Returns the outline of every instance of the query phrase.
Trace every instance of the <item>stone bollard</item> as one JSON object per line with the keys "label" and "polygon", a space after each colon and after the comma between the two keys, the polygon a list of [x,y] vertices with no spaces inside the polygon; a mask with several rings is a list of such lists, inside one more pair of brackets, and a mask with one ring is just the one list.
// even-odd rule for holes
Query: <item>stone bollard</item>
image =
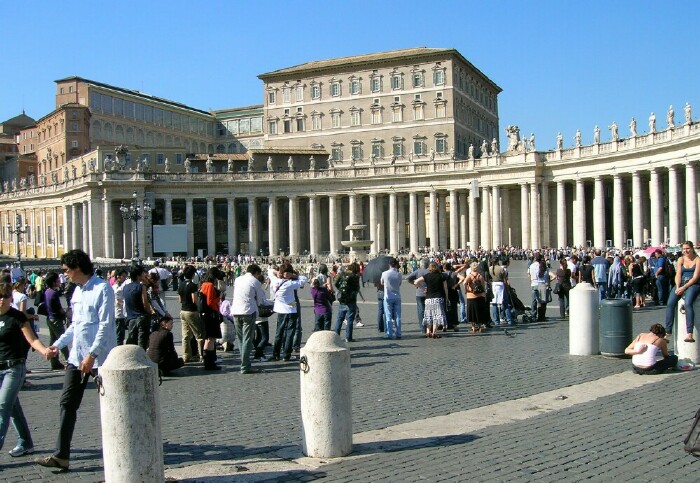
{"label": "stone bollard", "polygon": [[599,352],[599,315],[598,292],[592,285],[584,282],[576,285],[569,293],[569,312],[570,316],[569,325],[569,337],[570,355],[597,355]]}
{"label": "stone bollard", "polygon": [[341,341],[340,337],[333,331],[319,331],[312,334],[301,351],[300,372],[301,405],[303,436],[303,453],[309,457],[324,458],[346,456],[352,452],[352,418],[350,372],[350,352]]}
{"label": "stone bollard", "polygon": [[158,393],[158,367],[148,357],[146,353],[141,347],[134,345],[122,345],[111,350],[103,366],[98,369],[101,380],[100,404],[105,481],[109,483],[156,482],[164,482],[163,447],[161,433],[160,407]]}
{"label": "stone bollard", "polygon": [[[698,329],[694,326],[693,337],[696,341],[695,343],[689,343],[684,341],[687,335],[685,309],[685,300],[681,299],[678,304],[677,308],[677,312],[675,334],[675,353],[680,360],[688,360],[697,365],[700,361],[700,346]],[[697,318],[700,314],[697,310],[700,310],[700,305],[697,298],[694,307],[696,316],[696,325],[697,323]],[[672,291],[675,288],[671,287]]]}

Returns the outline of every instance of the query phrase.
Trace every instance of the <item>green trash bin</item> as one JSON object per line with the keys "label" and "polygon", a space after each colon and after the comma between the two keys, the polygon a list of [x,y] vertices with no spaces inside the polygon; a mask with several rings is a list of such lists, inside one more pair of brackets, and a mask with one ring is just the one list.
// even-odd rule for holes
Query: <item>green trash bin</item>
{"label": "green trash bin", "polygon": [[600,330],[599,335],[600,347],[600,351],[603,356],[607,356],[620,357],[625,355],[625,349],[632,340],[633,336],[632,319],[632,304],[630,299],[604,299],[600,305]]}

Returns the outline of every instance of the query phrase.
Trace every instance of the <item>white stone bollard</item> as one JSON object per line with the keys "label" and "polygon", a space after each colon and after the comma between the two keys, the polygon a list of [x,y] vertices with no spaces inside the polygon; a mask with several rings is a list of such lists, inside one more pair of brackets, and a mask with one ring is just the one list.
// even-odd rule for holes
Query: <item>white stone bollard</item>
{"label": "white stone bollard", "polygon": [[105,481],[109,483],[156,482],[164,482],[163,446],[162,442],[160,408],[158,392],[158,366],[148,358],[146,353],[141,347],[134,345],[122,345],[111,350],[104,364],[99,369],[102,387],[100,389],[100,404]]}
{"label": "white stone bollard", "polygon": [[310,457],[324,458],[346,456],[352,452],[352,418],[350,372],[350,352],[341,341],[340,337],[333,331],[319,331],[312,334],[301,351],[300,372],[301,407],[303,435],[303,453]]}
{"label": "white stone bollard", "polygon": [[576,285],[569,293],[569,337],[570,355],[597,355],[599,352],[599,312],[598,291],[590,284],[584,282]]}
{"label": "white stone bollard", "polygon": [[[693,338],[697,341],[693,343],[684,342],[687,334],[685,310],[685,301],[682,299],[678,301],[675,333],[676,337],[675,344],[675,353],[680,360],[689,360],[695,364],[700,363],[700,341],[697,326],[693,330]],[[700,306],[699,302],[700,298],[697,298],[693,308],[695,309],[696,325],[697,325],[697,318],[700,314],[699,310]],[[675,288],[671,287],[672,291]]]}

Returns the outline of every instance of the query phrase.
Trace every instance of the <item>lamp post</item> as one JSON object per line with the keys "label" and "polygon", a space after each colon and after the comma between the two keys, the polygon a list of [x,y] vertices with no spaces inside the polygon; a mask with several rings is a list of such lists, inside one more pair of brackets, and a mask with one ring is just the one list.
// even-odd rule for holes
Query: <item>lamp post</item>
{"label": "lamp post", "polygon": [[136,262],[140,262],[139,238],[138,233],[138,221],[142,219],[146,219],[150,214],[152,210],[150,204],[144,201],[140,206],[137,198],[137,193],[133,191],[131,204],[126,205],[121,202],[120,209],[123,219],[130,220],[134,223],[135,239],[135,247],[132,260]]}
{"label": "lamp post", "polygon": [[15,241],[15,245],[17,257],[17,264],[20,269],[22,268],[22,265],[20,249],[20,237],[28,231],[28,225],[22,225],[22,219],[20,214],[16,214],[15,223],[14,227],[8,223],[7,226],[8,232],[12,235],[14,235]]}

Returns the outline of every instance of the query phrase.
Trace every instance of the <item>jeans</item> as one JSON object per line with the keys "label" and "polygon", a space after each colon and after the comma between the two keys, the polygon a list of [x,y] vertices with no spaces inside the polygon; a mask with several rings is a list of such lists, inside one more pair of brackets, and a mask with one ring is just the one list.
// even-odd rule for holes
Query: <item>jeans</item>
{"label": "jeans", "polygon": [[633,372],[640,375],[653,375],[660,374],[666,371],[666,370],[674,368],[678,362],[678,356],[674,355],[669,355],[663,359],[658,361],[652,366],[648,368],[640,368],[633,365]]}
{"label": "jeans", "polygon": [[249,370],[251,366],[250,361],[250,355],[253,344],[252,342],[255,323],[255,314],[249,315],[238,315],[234,316],[234,321],[235,329],[240,351],[241,363],[241,372]]}
{"label": "jeans", "polygon": [[419,329],[422,333],[423,327],[422,323],[423,323],[425,307],[425,303],[426,297],[424,296],[416,296],[417,312],[418,319],[419,323]]}
{"label": "jeans", "polygon": [[291,357],[294,337],[298,319],[298,314],[294,313],[289,313],[285,314],[278,314],[276,333],[273,348],[273,357],[278,360],[280,356],[287,360]]}
{"label": "jeans", "polygon": [[662,305],[666,305],[669,297],[669,284],[666,276],[660,275],[656,277],[657,296],[658,298],[658,303]]}
{"label": "jeans", "polygon": [[[50,344],[52,344],[63,334],[65,330],[63,320],[59,320],[53,319],[47,317],[47,325],[49,332]],[[60,351],[64,356],[65,360],[67,361],[69,355],[69,351],[67,347],[65,347]],[[58,356],[50,361],[53,366],[58,366],[62,367],[60,364]]]}
{"label": "jeans", "polygon": [[[687,288],[684,293],[685,303],[686,329],[688,334],[692,334],[694,327],[694,302],[700,292],[700,285],[694,284]],[[667,333],[671,333],[673,329],[673,325],[676,312],[676,307],[680,298],[673,289],[670,294],[668,301],[666,310],[665,327]]]}
{"label": "jeans", "polygon": [[293,350],[297,351],[301,348],[302,333],[301,304],[297,302],[296,306],[297,310],[296,328],[294,337],[293,342]]}
{"label": "jeans", "polygon": [[115,318],[115,322],[117,335],[117,345],[123,345],[125,340],[126,333],[127,327],[125,318],[121,317],[122,318]]}
{"label": "jeans", "polygon": [[334,329],[339,336],[343,322],[347,317],[348,322],[346,325],[346,340],[352,341],[353,326],[357,310],[357,304],[354,302],[346,304],[339,304],[338,312]]}
{"label": "jeans", "polygon": [[466,311],[466,301],[464,297],[464,294],[462,290],[458,290],[459,298],[459,313],[458,317],[459,323],[465,323],[467,318]]}
{"label": "jeans", "polygon": [[[70,450],[71,442],[77,418],[77,412],[81,404],[85,389],[89,380],[89,376],[85,378],[81,371],[71,364],[68,364],[64,373],[63,390],[60,399],[60,420],[59,433],[57,439],[57,448],[53,455],[58,458],[68,460],[70,459]],[[97,370],[93,369],[90,374],[94,377],[97,375]]]}
{"label": "jeans", "polygon": [[490,306],[490,312],[491,320],[494,325],[499,325],[500,323],[502,311],[502,305],[491,303]]}
{"label": "jeans", "polygon": [[599,293],[599,301],[606,299],[607,295],[607,281],[596,281],[598,293]]}
{"label": "jeans", "polygon": [[383,302],[386,321],[385,328],[387,337],[391,338],[394,334],[394,323],[396,326],[396,337],[401,338],[401,298],[393,298],[391,299],[385,298]]}
{"label": "jeans", "polygon": [[138,345],[145,350],[147,350],[150,333],[151,323],[151,318],[147,315],[143,315],[132,319],[128,319],[128,333],[126,341],[126,344]]}
{"label": "jeans", "polygon": [[254,344],[255,348],[254,358],[259,358],[264,355],[264,351],[267,346],[269,342],[269,323],[267,319],[263,319],[259,324],[255,324]]}
{"label": "jeans", "polygon": [[564,319],[567,315],[569,310],[569,290],[561,288],[558,295],[559,299],[559,307],[560,317]]}
{"label": "jeans", "polygon": [[377,308],[378,306],[377,313],[377,324],[378,332],[384,333],[386,328],[386,323],[385,308],[383,299],[378,299]]}
{"label": "jeans", "polygon": [[0,448],[1,450],[11,421],[18,436],[18,441],[17,446],[24,448],[33,448],[33,443],[27,422],[22,410],[18,395],[24,381],[26,372],[26,366],[23,362],[7,369],[0,370]]}
{"label": "jeans", "polygon": [[315,323],[314,332],[324,330],[331,330],[332,312],[328,312],[321,314],[315,314]]}

